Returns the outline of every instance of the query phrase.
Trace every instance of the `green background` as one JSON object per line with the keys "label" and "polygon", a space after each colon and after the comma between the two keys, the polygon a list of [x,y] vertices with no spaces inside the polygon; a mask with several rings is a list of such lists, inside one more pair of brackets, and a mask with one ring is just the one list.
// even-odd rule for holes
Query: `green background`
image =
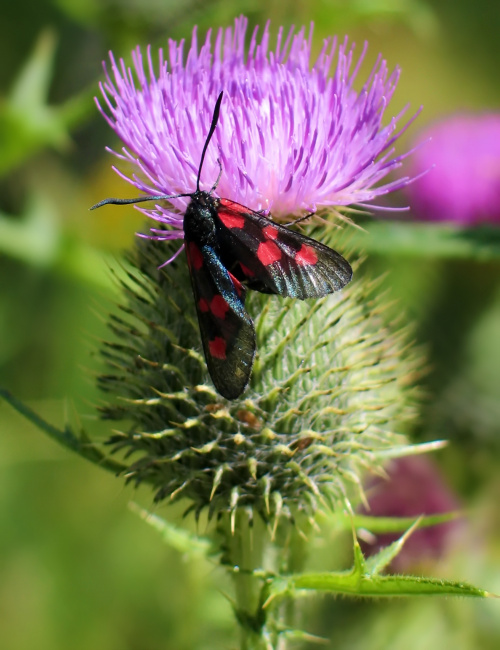
{"label": "green background", "polygon": [[[359,46],[367,39],[370,44],[360,83],[379,53],[404,70],[389,115],[409,102],[414,109],[423,104],[425,110],[407,136],[449,112],[496,110],[500,102],[498,33],[500,29],[500,5],[484,0],[378,0],[245,1],[240,3],[178,0],[25,0],[3,4],[0,28],[0,383],[57,425],[69,420],[103,436],[107,429],[94,418],[100,398],[94,384],[100,342],[106,335],[105,318],[116,296],[109,272],[142,224],[134,210],[106,208],[89,214],[88,207],[103,197],[125,195],[127,189],[113,172],[103,147],[117,142],[92,102],[108,50],[126,58],[135,44],[165,46],[167,38],[188,38],[195,22],[203,33],[210,26],[228,25],[242,11],[254,26],[271,18],[273,34],[279,25],[316,23],[314,45],[317,52],[324,36],[348,34]],[[0,647],[5,650],[95,650],[218,649],[236,646],[236,630],[222,575],[210,562],[186,562],[126,507],[131,498],[150,508],[151,496],[146,489],[136,490],[57,446],[2,403],[0,407]],[[409,252],[389,243],[384,252],[370,254],[364,271],[372,276],[388,271],[384,284],[396,302],[393,313],[416,325],[416,337],[427,348],[430,372],[423,381],[427,396],[414,440],[449,439],[450,447],[434,456],[468,515],[460,543],[429,570],[433,575],[464,580],[500,594],[499,479],[500,415],[500,256],[482,262],[472,255],[448,256],[436,246],[430,256],[424,245]],[[369,650],[393,648],[497,648],[500,644],[499,603],[433,599],[374,603],[323,598],[308,603],[307,630],[332,639],[332,647]],[[345,560],[343,542],[326,538],[314,547],[316,562],[326,570]],[[175,521],[183,511],[160,507],[157,512]],[[406,135],[399,151],[410,144]]]}

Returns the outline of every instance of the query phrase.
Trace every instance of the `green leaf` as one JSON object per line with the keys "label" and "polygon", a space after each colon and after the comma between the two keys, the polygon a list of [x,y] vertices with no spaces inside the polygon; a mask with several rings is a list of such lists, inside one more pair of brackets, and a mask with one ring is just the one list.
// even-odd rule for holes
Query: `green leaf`
{"label": "green leaf", "polygon": [[49,31],[44,31],[40,36],[30,57],[19,74],[16,82],[0,108],[0,173],[6,173],[43,147],[48,145],[60,149],[69,146],[70,139],[63,121],[55,109],[47,104],[47,97],[53,72],[56,43],[54,35]]}
{"label": "green leaf", "polygon": [[57,41],[53,31],[48,29],[41,32],[31,56],[22,69],[10,93],[9,100],[9,105],[17,111],[25,111],[34,106],[41,106],[47,101],[53,71]]}
{"label": "green leaf", "polygon": [[398,540],[367,561],[364,557],[356,538],[354,538],[354,566],[351,571],[333,572],[318,572],[269,577],[267,587],[269,595],[264,606],[266,607],[277,599],[302,596],[311,591],[316,591],[366,597],[382,597],[440,595],[450,595],[489,598],[488,592],[465,583],[433,578],[402,575],[379,575],[380,571],[398,554],[407,538],[419,524],[418,519],[411,528]]}
{"label": "green leaf", "polygon": [[61,236],[52,206],[40,195],[34,195],[27,198],[25,213],[21,219],[16,219],[0,212],[0,250],[5,254],[35,266],[44,266],[51,264],[61,244]]}
{"label": "green leaf", "polygon": [[479,597],[488,597],[489,595],[486,591],[464,583],[433,578],[401,575],[397,576],[357,576],[353,574],[345,575],[325,574],[304,574],[292,580],[295,589],[310,589],[363,596],[382,597],[427,595],[449,595]]}
{"label": "green leaf", "polygon": [[[375,555],[368,558],[365,564],[366,574],[372,576],[378,575],[384,568],[388,567],[390,563],[399,553],[402,549],[406,541],[409,537],[416,529],[419,525],[421,520],[419,517],[413,524],[400,538],[391,544],[383,548]],[[357,541],[355,538],[355,544],[359,546]]]}
{"label": "green leaf", "polygon": [[302,596],[301,591],[315,591],[366,597],[393,597],[435,595],[479,597],[483,598],[491,596],[487,592],[466,583],[423,577],[401,575],[395,576],[359,574],[354,570],[349,572],[339,572],[307,573],[273,579],[270,586],[270,595],[266,602],[266,606],[276,598],[287,596]]}
{"label": "green leaf", "polygon": [[[383,517],[364,515],[350,515],[347,513],[335,513],[329,517],[343,529],[358,529],[362,528],[374,533],[380,534],[387,533],[399,533],[405,531],[415,523],[415,517]],[[424,516],[419,519],[419,528],[428,527],[448,522],[463,516],[459,510],[453,512]]]}
{"label": "green leaf", "polygon": [[213,545],[210,539],[193,534],[186,530],[178,527],[170,523],[156,515],[149,512],[133,502],[128,505],[132,511],[137,514],[147,523],[160,533],[164,542],[181,553],[186,554],[192,557],[206,557],[214,553]]}
{"label": "green leaf", "polygon": [[96,111],[92,98],[95,88],[87,89],[58,106],[48,105],[48,97],[54,70],[55,53],[57,44],[56,38],[51,30],[43,30],[40,35],[31,54],[21,70],[9,94],[0,105],[0,175],[9,172],[42,149],[49,146],[62,151],[71,145],[69,128],[81,123]]}
{"label": "green leaf", "polygon": [[61,231],[57,214],[57,208],[49,198],[40,193],[33,192],[27,199],[25,214],[19,219],[0,213],[0,252],[39,268],[48,268],[87,284],[93,284],[108,290],[117,291],[117,285],[110,272],[111,267],[120,275],[116,261],[112,256],[91,247],[80,241],[76,237]]}
{"label": "green leaf", "polygon": [[350,244],[354,249],[376,254],[388,254],[408,257],[462,259],[473,259],[479,261],[500,260],[500,228],[489,225],[478,226],[473,228],[462,228],[450,223],[429,223],[386,221],[373,221],[362,225],[365,231],[346,229],[342,239]]}

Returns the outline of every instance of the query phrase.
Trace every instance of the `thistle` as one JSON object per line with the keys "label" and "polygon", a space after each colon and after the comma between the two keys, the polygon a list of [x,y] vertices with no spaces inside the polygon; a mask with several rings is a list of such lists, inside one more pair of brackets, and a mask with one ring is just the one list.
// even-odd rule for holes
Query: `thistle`
{"label": "thistle", "polygon": [[[116,448],[137,456],[127,472],[128,478],[153,484],[157,500],[187,498],[195,512],[234,513],[243,506],[267,520],[283,514],[291,521],[302,510],[311,518],[320,504],[332,506],[349,493],[348,484],[360,485],[360,467],[378,467],[375,451],[394,443],[395,431],[412,415],[410,378],[416,365],[401,335],[386,330],[381,315],[382,308],[372,288],[363,280],[340,294],[305,303],[252,294],[246,304],[255,321],[258,354],[249,388],[239,400],[225,401],[210,384],[200,347],[187,268],[175,240],[182,237],[182,213],[190,197],[180,196],[143,213],[156,221],[130,261],[140,274],[130,276],[123,311],[129,316],[111,322],[118,340],[104,349],[113,370],[99,381],[112,400],[101,410],[104,417],[132,423],[109,441]],[[239,18],[232,29],[218,31],[213,54],[210,33],[199,52],[195,30],[185,65],[182,44],[169,43],[169,65],[160,50],[158,76],[154,71],[150,49],[146,76],[139,49],[132,54],[139,85],[136,89],[133,72],[112,58],[112,74],[101,87],[107,110],[100,110],[126,145],[118,156],[136,169],[127,180],[149,195],[187,194],[199,186],[199,158],[205,159],[203,178],[221,178],[215,192],[257,210],[272,210],[273,219],[330,206],[361,204],[408,182],[408,178],[375,187],[405,156],[391,157],[396,118],[386,128],[381,125],[384,109],[393,92],[399,71],[390,74],[380,58],[359,94],[352,87],[363,56],[353,65],[353,48],[327,40],[314,67],[310,69],[311,34],[307,40],[304,30],[279,36],[275,51],[269,51],[269,25],[259,43],[255,29],[247,57],[244,50],[246,19]],[[223,89],[225,100],[211,146],[201,151],[212,116],[210,97]],[[333,237],[327,231],[320,234],[323,240]]]}
{"label": "thistle", "polygon": [[449,116],[426,128],[418,137],[418,142],[425,146],[417,146],[412,162],[413,173],[418,174],[431,170],[414,186],[407,187],[412,209],[418,218],[423,220],[452,222],[459,226],[468,227],[487,223],[498,224],[500,220],[500,119],[499,113],[471,114],[466,113]]}
{"label": "thistle", "polygon": [[[226,400],[217,393],[209,378],[201,347],[188,269],[182,252],[183,216],[189,198],[207,182],[215,194],[287,223],[293,216],[318,211],[326,218],[349,206],[362,207],[383,194],[409,184],[410,177],[386,182],[387,174],[400,166],[405,155],[393,155],[398,115],[382,125],[385,110],[396,86],[399,70],[390,73],[380,57],[359,93],[352,87],[365,51],[356,62],[347,41],[327,40],[314,66],[309,66],[312,34],[279,32],[276,47],[271,50],[268,25],[259,41],[256,29],[245,54],[246,19],[239,18],[232,29],[218,31],[213,52],[210,32],[199,50],[195,29],[187,59],[183,59],[183,43],[170,42],[168,64],[160,51],[158,73],[148,48],[146,73],[139,48],[133,54],[134,72],[111,56],[112,68],[101,88],[105,107],[98,107],[125,145],[116,158],[131,169],[130,176],[117,172],[145,194],[157,196],[183,195],[141,211],[154,223],[128,256],[120,311],[108,320],[114,338],[101,349],[108,370],[98,380],[105,397],[100,409],[101,417],[114,423],[107,443],[115,455],[108,459],[85,435],[78,439],[69,428],[59,433],[4,392],[4,397],[62,443],[136,483],[151,485],[156,502],[182,502],[196,517],[207,516],[212,541],[195,546],[210,549],[230,571],[235,581],[234,609],[241,631],[241,648],[284,649],[286,637],[306,638],[296,627],[290,608],[279,607],[282,601],[310,589],[368,596],[439,593],[485,596],[481,590],[448,582],[378,576],[404,542],[405,536],[368,565],[354,538],[354,567],[351,572],[300,574],[318,513],[348,513],[348,529],[356,525],[350,502],[363,501],[362,474],[367,471],[382,474],[383,458],[411,453],[402,434],[415,414],[416,380],[422,362],[398,324],[388,321],[378,284],[357,273],[360,262],[352,261],[356,279],[341,291],[309,302],[249,292],[245,307],[254,319],[258,351],[248,389],[237,399]],[[207,148],[202,183],[197,178],[215,98],[223,91],[225,102],[211,147]],[[336,244],[332,228],[315,226],[315,238],[330,246]],[[154,526],[171,531],[172,525],[154,519]],[[176,529],[175,538],[188,539]]]}

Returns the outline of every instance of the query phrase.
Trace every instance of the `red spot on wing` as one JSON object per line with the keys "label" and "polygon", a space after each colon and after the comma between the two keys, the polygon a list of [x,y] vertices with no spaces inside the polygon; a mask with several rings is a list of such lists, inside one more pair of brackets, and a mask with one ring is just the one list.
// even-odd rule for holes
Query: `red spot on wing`
{"label": "red spot on wing", "polygon": [[188,260],[190,260],[195,270],[201,269],[203,265],[203,258],[200,250],[194,242],[189,242],[189,249]]}
{"label": "red spot on wing", "polygon": [[230,229],[237,228],[243,228],[245,224],[245,220],[243,217],[236,214],[230,214],[220,211],[218,215],[220,219],[225,226]]}
{"label": "red spot on wing", "polygon": [[227,303],[224,298],[220,295],[216,295],[212,300],[210,305],[210,309],[216,318],[225,319],[226,312],[228,311],[229,307]]}
{"label": "red spot on wing", "polygon": [[242,295],[243,287],[241,283],[233,274],[228,271],[229,274],[234,286],[237,293],[240,297]]}
{"label": "red spot on wing", "polygon": [[210,308],[208,303],[206,299],[202,298],[201,298],[198,303],[199,310],[202,312],[208,312]]}
{"label": "red spot on wing", "polygon": [[255,273],[250,269],[240,262],[240,267],[244,275],[250,278],[255,276]]}
{"label": "red spot on wing", "polygon": [[272,241],[268,240],[259,244],[257,251],[257,256],[261,263],[266,266],[272,264],[277,261],[281,259],[281,252],[277,245]]}
{"label": "red spot on wing", "polygon": [[277,239],[278,235],[279,234],[277,229],[273,226],[269,225],[263,228],[263,232],[267,238],[273,240]]}
{"label": "red spot on wing", "polygon": [[301,248],[297,252],[294,258],[298,265],[314,265],[318,262],[318,257],[316,252],[314,248],[304,243]]}
{"label": "red spot on wing", "polygon": [[211,356],[218,359],[225,360],[226,358],[226,342],[223,338],[219,337],[215,337],[213,340],[209,341],[209,351]]}

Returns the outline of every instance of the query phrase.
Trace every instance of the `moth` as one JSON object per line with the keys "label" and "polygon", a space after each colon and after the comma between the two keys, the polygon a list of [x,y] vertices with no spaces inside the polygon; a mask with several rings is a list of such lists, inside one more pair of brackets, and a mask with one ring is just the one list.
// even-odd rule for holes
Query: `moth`
{"label": "moth", "polygon": [[209,191],[200,190],[200,178],[206,151],[217,126],[223,95],[221,91],[216,102],[210,128],[203,148],[194,192],[171,195],[147,195],[132,199],[107,198],[92,206],[92,210],[107,204],[120,205],[185,197],[191,198],[183,218],[185,249],[204,353],[209,373],[217,391],[225,398],[232,400],[240,396],[248,385],[256,352],[256,338],[254,324],[245,307],[246,290],[300,299],[318,298],[342,289],[352,278],[352,267],[339,253],[315,240],[276,222],[267,216],[229,199],[213,196],[223,171],[221,164],[218,179]]}

